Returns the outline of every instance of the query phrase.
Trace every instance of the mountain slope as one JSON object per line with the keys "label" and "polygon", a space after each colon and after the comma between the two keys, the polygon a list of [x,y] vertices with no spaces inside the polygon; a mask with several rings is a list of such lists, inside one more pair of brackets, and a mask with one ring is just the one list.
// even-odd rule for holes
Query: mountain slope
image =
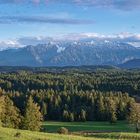
{"label": "mountain slope", "polygon": [[130,60],[120,65],[120,67],[125,68],[140,68],[140,59],[133,59],[131,60]]}
{"label": "mountain slope", "polygon": [[50,42],[46,44],[41,44],[34,46],[30,45],[23,48],[15,49],[9,49],[1,51],[0,52],[0,65],[23,66],[69,66],[88,65],[116,65],[121,64],[129,60],[137,58],[140,58],[140,49],[133,47],[133,46],[126,43],[116,42],[111,42],[103,41],[99,42],[87,41],[70,42],[65,41],[61,42]]}

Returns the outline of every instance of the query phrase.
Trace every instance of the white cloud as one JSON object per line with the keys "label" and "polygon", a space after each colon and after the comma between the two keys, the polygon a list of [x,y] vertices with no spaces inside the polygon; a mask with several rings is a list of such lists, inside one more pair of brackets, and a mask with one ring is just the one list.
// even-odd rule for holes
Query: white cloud
{"label": "white cloud", "polygon": [[81,19],[68,18],[56,17],[52,18],[54,17],[38,16],[0,16],[0,24],[4,24],[19,23],[34,24],[32,23],[41,24],[60,24],[75,25],[94,24],[95,22],[93,20]]}
{"label": "white cloud", "polygon": [[17,48],[22,47],[22,43],[21,45],[17,40],[8,40],[4,41],[0,41],[0,50],[3,50],[9,48]]}
{"label": "white cloud", "polygon": [[[130,33],[124,32],[126,33],[115,34],[111,35],[107,35],[96,33],[73,33],[61,36],[57,36],[53,38],[49,37],[37,36],[39,37],[22,37],[14,40],[10,40],[0,41],[0,50],[2,50],[8,48],[16,48],[23,47],[29,45],[46,44],[50,42],[54,43],[58,41],[72,41],[74,42],[80,40],[84,40],[88,39],[92,41],[94,43],[95,41],[99,41],[101,40],[106,42],[109,41],[118,41],[128,43],[137,47],[140,47],[140,34],[136,34]],[[58,52],[64,51],[64,48],[57,46],[58,50]]]}
{"label": "white cloud", "polygon": [[76,40],[84,39],[88,39],[89,37],[89,39],[102,40],[102,39],[105,40],[105,39],[110,40],[114,40],[123,41],[128,42],[126,41],[139,42],[140,40],[140,34],[136,34],[125,32],[118,34],[107,35],[96,33],[73,33],[66,35],[65,35],[59,38],[61,39]]}
{"label": "white cloud", "polygon": [[34,45],[41,44],[45,44],[50,41],[52,41],[52,38],[48,37],[39,36],[37,37],[23,37],[16,40],[20,43],[19,44],[25,45],[23,46],[30,45]]}

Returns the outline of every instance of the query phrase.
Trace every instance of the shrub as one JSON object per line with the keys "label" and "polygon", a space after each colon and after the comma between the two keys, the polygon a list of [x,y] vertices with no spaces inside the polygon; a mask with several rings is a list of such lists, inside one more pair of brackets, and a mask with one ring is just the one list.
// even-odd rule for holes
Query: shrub
{"label": "shrub", "polygon": [[64,127],[60,127],[62,128],[59,128],[57,132],[60,134],[68,134],[68,129]]}
{"label": "shrub", "polygon": [[47,128],[43,127],[41,127],[40,131],[43,132],[47,132]]}
{"label": "shrub", "polygon": [[18,137],[18,139],[21,135],[20,131],[19,133],[18,131],[14,136],[14,137]]}

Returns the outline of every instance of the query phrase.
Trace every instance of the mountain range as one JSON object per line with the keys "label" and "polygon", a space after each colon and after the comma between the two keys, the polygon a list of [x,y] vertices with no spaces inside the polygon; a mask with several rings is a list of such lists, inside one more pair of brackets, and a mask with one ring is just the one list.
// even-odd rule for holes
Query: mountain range
{"label": "mountain range", "polygon": [[136,68],[140,68],[140,59],[132,59],[134,60],[130,60],[120,65],[119,66],[119,67],[124,68],[130,68],[128,69],[133,68],[131,69]]}
{"label": "mountain range", "polygon": [[23,48],[19,48],[2,50],[0,52],[0,66],[53,66],[71,66],[90,65],[119,65],[127,62],[128,61],[135,59],[140,59],[140,48],[135,47],[131,44],[117,41],[112,41],[104,40],[100,41],[88,40],[83,40],[79,41],[50,41],[44,44],[32,45],[24,46]]}

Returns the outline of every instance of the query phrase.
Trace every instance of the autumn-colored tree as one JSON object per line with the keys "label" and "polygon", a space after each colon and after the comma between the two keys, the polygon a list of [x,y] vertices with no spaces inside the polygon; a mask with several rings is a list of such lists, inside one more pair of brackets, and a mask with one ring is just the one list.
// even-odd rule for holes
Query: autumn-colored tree
{"label": "autumn-colored tree", "polygon": [[30,96],[27,101],[26,105],[24,118],[23,120],[23,124],[22,128],[27,130],[38,131],[39,131],[41,127],[42,115],[40,111],[40,108],[37,103],[34,103],[33,98]]}
{"label": "autumn-colored tree", "polygon": [[63,116],[63,121],[68,121],[69,119],[69,114],[67,110],[65,110],[64,109],[63,114],[62,118]]}
{"label": "autumn-colored tree", "polygon": [[82,120],[83,122],[86,121],[86,111],[83,109],[82,108],[80,115],[81,122]]}
{"label": "autumn-colored tree", "polygon": [[47,105],[43,100],[42,105],[42,107],[41,112],[43,116],[43,119],[46,120],[47,118]]}
{"label": "autumn-colored tree", "polygon": [[128,117],[128,119],[131,124],[135,124],[134,125],[136,129],[137,134],[140,130],[140,105],[137,103],[133,103],[132,105],[131,103],[130,109],[130,113]]}
{"label": "autumn-colored tree", "polygon": [[0,96],[0,127],[2,124],[2,117],[4,113],[4,96]]}
{"label": "autumn-colored tree", "polygon": [[5,97],[1,97],[1,99],[3,102],[2,106],[3,106],[2,110],[1,115],[2,126],[6,127],[15,128],[19,128],[20,126],[21,121],[21,117],[19,111],[19,109],[18,108],[14,106],[13,101],[7,96],[3,96]]}
{"label": "autumn-colored tree", "polygon": [[74,113],[70,113],[69,117],[69,121],[72,122],[74,121]]}

